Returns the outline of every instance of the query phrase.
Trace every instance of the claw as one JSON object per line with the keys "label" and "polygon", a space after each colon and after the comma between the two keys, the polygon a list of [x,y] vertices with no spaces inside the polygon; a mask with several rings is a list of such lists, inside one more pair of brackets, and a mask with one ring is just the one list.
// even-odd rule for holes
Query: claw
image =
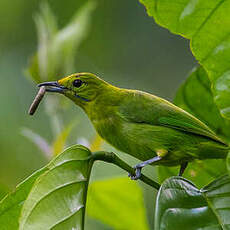
{"label": "claw", "polygon": [[132,180],[138,180],[141,176],[141,169],[143,168],[141,168],[136,165],[137,166],[134,166],[135,171],[135,175],[132,175],[130,172],[128,175],[131,179]]}
{"label": "claw", "polygon": [[141,176],[141,172],[142,168],[146,166],[147,165],[151,164],[155,162],[158,162],[162,160],[162,157],[158,156],[155,156],[155,157],[148,160],[142,162],[138,164],[133,167],[135,170],[135,175],[133,175],[129,173],[129,177],[133,180],[136,180],[140,178]]}

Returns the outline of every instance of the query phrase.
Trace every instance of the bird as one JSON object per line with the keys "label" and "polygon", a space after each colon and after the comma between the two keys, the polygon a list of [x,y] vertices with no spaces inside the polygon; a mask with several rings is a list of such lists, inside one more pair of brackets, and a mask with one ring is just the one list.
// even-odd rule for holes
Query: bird
{"label": "bird", "polygon": [[131,179],[136,180],[140,178],[142,168],[147,165],[180,166],[179,176],[182,176],[189,162],[198,159],[202,160],[211,159],[226,158],[229,149],[229,145],[219,137],[204,123],[194,116],[170,102],[164,99],[149,93],[132,89],[119,88],[103,80],[94,74],[82,72],[84,73],[75,73],[64,77],[57,81],[45,82],[38,84],[38,87],[45,86],[46,92],[59,93],[70,99],[85,112],[92,123],[97,132],[104,140],[117,149],[140,160],[142,162],[134,166],[135,173],[129,175]]}

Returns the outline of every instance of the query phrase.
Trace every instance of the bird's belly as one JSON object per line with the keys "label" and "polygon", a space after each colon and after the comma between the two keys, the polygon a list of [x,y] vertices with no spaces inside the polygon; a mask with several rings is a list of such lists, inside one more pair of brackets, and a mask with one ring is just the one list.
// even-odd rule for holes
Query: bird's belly
{"label": "bird's belly", "polygon": [[107,120],[95,121],[93,123],[95,128],[98,133],[103,139],[114,147],[119,150],[135,157],[141,160],[145,160],[153,157],[156,156],[155,152],[150,148],[146,145],[144,145],[142,140],[139,139],[140,134],[137,134],[135,130],[131,129],[129,125],[126,127],[125,123],[118,120],[115,121],[111,119],[111,120],[105,119]]}
{"label": "bird's belly", "polygon": [[[124,122],[104,122],[106,121],[95,124],[94,125],[99,135],[110,144],[119,150],[133,156],[138,159],[143,160],[147,160],[157,155],[157,150],[164,150],[168,151],[170,147],[168,142],[168,138],[164,135],[166,130],[162,130],[161,126],[154,126]],[[163,128],[164,129],[168,128]]]}

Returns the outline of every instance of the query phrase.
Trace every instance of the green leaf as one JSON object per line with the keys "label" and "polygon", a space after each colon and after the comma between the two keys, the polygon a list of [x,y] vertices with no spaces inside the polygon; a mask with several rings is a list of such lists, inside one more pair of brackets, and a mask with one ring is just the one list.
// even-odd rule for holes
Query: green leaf
{"label": "green leaf", "polygon": [[230,192],[230,178],[228,175],[224,175],[211,183],[207,186],[200,190],[195,187],[196,186],[189,181],[180,177],[172,177],[166,180],[162,185],[158,193],[155,217],[155,229],[166,230],[185,229],[187,230],[206,229],[212,230],[229,229],[230,225],[230,218],[229,220],[230,210],[229,194]]}
{"label": "green leaf", "polygon": [[9,191],[9,187],[8,189],[5,185],[1,184],[0,185],[0,201]]}
{"label": "green leaf", "polygon": [[226,161],[227,169],[230,176],[230,151],[229,151]]}
{"label": "green leaf", "polygon": [[146,214],[143,197],[143,193],[140,187],[137,182],[132,181],[127,177],[125,178],[119,178],[109,179],[102,181],[96,181],[91,184],[89,188],[89,192],[87,204],[87,211],[90,216],[110,226],[114,229],[121,230],[125,229],[126,230],[138,229],[139,230],[148,230],[149,228],[147,222]]}
{"label": "green leaf", "polygon": [[1,230],[18,230],[19,226],[19,218],[20,214],[23,204],[27,197],[34,183],[38,176],[45,172],[48,169],[44,168],[40,170],[39,170],[33,174],[28,178],[16,187],[16,190],[12,193],[11,193],[3,199],[0,203],[0,222]]}
{"label": "green leaf", "polygon": [[73,17],[73,18],[68,25],[62,29],[57,33],[53,40],[52,45],[53,52],[55,56],[54,57],[57,61],[56,65],[58,66],[63,65],[64,72],[67,73],[72,72],[74,69],[74,59],[76,51],[79,47],[82,41],[87,37],[89,29],[90,23],[90,17],[94,9],[95,9],[96,3],[95,1],[88,1],[83,7],[79,9]]}
{"label": "green leaf", "polygon": [[84,229],[84,220],[86,196],[89,178],[92,164],[90,160],[91,152],[83,146],[76,145],[69,148],[61,154],[48,165],[48,171],[37,178],[23,206],[20,219],[20,230],[55,229],[70,229],[75,228],[80,229]]}
{"label": "green leaf", "polygon": [[63,28],[59,30],[58,29],[55,16],[47,4],[43,4],[41,8],[41,12],[36,15],[35,19],[37,28],[38,38],[38,49],[31,59],[29,65],[27,72],[31,77],[34,81],[38,82],[51,80],[55,80],[59,75],[63,75],[67,73],[71,72],[75,70],[74,65],[74,60],[77,49],[88,34],[89,27],[90,23],[90,17],[92,12],[95,8],[95,1],[88,1],[82,8],[78,10],[71,21]]}
{"label": "green leaf", "polygon": [[197,1],[199,0],[173,0],[175,1],[167,0],[140,0],[145,6],[149,15],[154,17],[157,23],[175,33],[190,39],[191,50],[196,58],[205,69],[207,72],[212,84],[212,90],[214,97],[216,103],[220,109],[222,115],[230,118],[230,68],[229,64],[230,54],[230,22],[229,18],[230,6],[230,1],[218,0],[213,1],[207,0]]}
{"label": "green leaf", "polygon": [[[208,125],[214,131],[226,141],[230,139],[230,125],[229,121],[225,119],[221,116],[219,111],[214,101],[213,96],[211,92],[211,84],[207,75],[205,71],[202,67],[199,67],[194,69],[186,80],[181,86],[177,92],[175,98],[174,103],[188,112],[192,114]],[[226,164],[224,160],[220,159],[221,160],[211,160],[199,161],[197,160],[189,164],[188,168],[185,170],[184,177],[185,177],[191,180],[199,187],[203,186],[212,180],[225,173],[226,173]],[[169,168],[161,166],[163,167],[159,167],[159,177],[161,182],[170,176],[177,175],[179,171],[179,167]]]}
{"label": "green leaf", "polygon": [[38,43],[38,50],[35,54],[32,60],[30,71],[29,71],[33,80],[37,80],[38,78],[42,81],[44,81],[54,74],[54,63],[51,46],[51,43],[54,37],[57,32],[57,26],[56,19],[47,2],[46,3],[41,5],[41,7],[40,14],[35,15],[35,20],[37,29]]}
{"label": "green leaf", "polygon": [[92,165],[91,156],[91,152],[86,148],[78,144],[67,149],[50,162],[46,167],[36,172],[30,177],[19,185],[14,192],[2,200],[0,204],[0,225],[3,230],[15,230],[52,229],[70,229],[75,228],[79,229],[84,229],[84,221],[86,196],[89,178]]}
{"label": "green leaf", "polygon": [[36,53],[35,55],[29,58],[28,65],[29,66],[26,70],[25,68],[25,76],[27,76],[31,81],[31,79],[36,82],[37,82],[37,83],[42,81],[42,78],[41,80],[40,75],[38,63],[38,58]]}
{"label": "green leaf", "polygon": [[186,81],[181,85],[176,94],[174,101],[175,104],[193,115],[205,123],[219,136],[226,140],[230,141],[230,122],[222,117],[215,103],[211,90],[211,83],[206,72],[202,67],[198,67],[193,69]]}

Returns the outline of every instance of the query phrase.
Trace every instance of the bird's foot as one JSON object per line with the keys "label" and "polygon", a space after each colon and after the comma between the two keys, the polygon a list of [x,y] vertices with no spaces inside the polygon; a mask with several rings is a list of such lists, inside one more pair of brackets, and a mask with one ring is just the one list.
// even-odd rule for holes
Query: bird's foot
{"label": "bird's foot", "polygon": [[161,158],[163,157],[157,156],[155,156],[155,157],[148,160],[142,162],[138,164],[133,167],[135,169],[135,173],[134,175],[130,173],[129,172],[129,176],[132,180],[136,180],[139,179],[141,176],[141,172],[142,168],[146,166],[147,165],[151,164],[155,162],[157,162],[163,159]]}
{"label": "bird's foot", "polygon": [[136,169],[135,170],[135,174],[134,175],[130,173],[127,175],[133,180],[137,180],[141,177],[141,173],[142,167],[138,164],[132,168]]}

